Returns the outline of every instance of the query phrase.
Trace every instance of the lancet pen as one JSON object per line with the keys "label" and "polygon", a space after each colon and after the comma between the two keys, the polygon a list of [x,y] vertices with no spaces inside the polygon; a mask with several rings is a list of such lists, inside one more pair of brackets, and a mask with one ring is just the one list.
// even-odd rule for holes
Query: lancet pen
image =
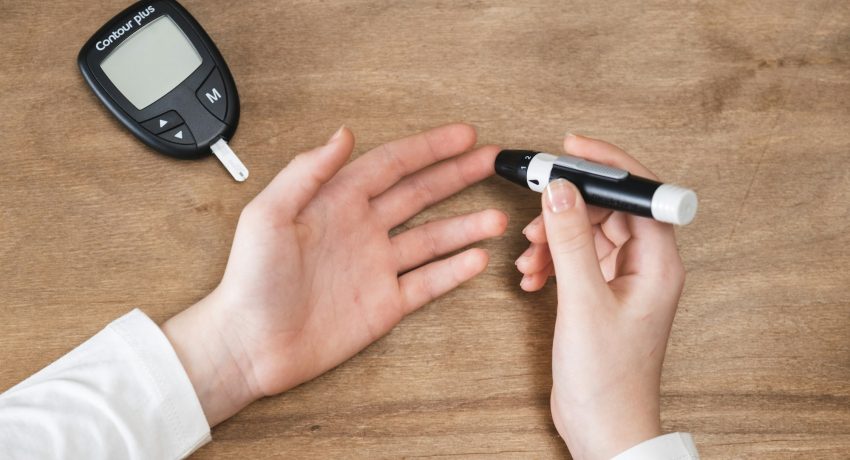
{"label": "lancet pen", "polygon": [[577,187],[588,204],[630,213],[677,225],[686,225],[693,221],[698,207],[697,195],[693,190],[669,184],[664,184],[632,174],[625,170],[589,161],[579,157],[568,155],[556,156],[548,153],[526,150],[503,150],[498,154],[495,165],[496,173],[511,181],[535,191],[542,192],[551,180],[562,178],[568,180]]}

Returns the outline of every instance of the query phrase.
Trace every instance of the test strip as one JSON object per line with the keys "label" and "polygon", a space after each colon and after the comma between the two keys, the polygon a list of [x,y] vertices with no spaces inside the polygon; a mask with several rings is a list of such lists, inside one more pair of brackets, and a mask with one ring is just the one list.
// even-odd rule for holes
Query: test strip
{"label": "test strip", "polygon": [[223,138],[211,145],[211,150],[234,179],[239,182],[245,181],[249,175],[249,171]]}

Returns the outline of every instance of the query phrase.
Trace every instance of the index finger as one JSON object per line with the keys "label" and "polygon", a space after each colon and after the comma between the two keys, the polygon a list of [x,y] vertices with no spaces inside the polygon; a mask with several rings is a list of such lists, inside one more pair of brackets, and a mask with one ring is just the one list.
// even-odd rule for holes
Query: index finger
{"label": "index finger", "polygon": [[567,153],[585,158],[594,161],[614,166],[653,180],[658,180],[657,176],[647,168],[623,150],[614,145],[602,140],[572,134],[568,134],[564,140],[564,149]]}
{"label": "index finger", "polygon": [[387,143],[374,149],[359,157],[340,172],[341,179],[352,182],[355,186],[366,192],[369,197],[375,197],[388,189],[402,178],[430,165],[467,151],[475,144],[477,135],[473,127],[462,122],[438,127],[418,134]]}

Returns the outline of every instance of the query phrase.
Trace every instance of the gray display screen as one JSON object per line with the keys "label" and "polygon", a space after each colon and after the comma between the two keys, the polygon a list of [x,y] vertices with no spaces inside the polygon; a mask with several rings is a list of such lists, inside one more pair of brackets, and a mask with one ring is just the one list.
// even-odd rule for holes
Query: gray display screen
{"label": "gray display screen", "polygon": [[169,16],[165,15],[144,26],[123,42],[102,61],[101,68],[116,87],[137,109],[142,110],[175,88],[202,64],[202,58],[186,35]]}

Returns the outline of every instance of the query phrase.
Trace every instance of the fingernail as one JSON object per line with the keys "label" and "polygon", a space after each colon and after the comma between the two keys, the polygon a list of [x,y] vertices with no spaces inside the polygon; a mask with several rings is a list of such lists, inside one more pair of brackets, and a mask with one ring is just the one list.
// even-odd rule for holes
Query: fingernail
{"label": "fingernail", "polygon": [[519,257],[522,258],[526,258],[531,256],[534,252],[534,246],[532,245]]}
{"label": "fingernail", "polygon": [[575,204],[576,198],[574,188],[569,186],[566,180],[562,179],[557,179],[556,181],[550,182],[546,189],[547,191],[548,205],[551,211],[555,213],[561,213],[571,209]]}
{"label": "fingernail", "polygon": [[536,226],[538,222],[536,220],[531,222],[523,229],[522,233],[525,235],[527,235],[528,230],[529,231]]}
{"label": "fingernail", "polygon": [[326,144],[330,144],[334,142],[340,138],[345,128],[345,124],[336,131],[328,141]]}
{"label": "fingernail", "polygon": [[527,275],[524,275],[521,281],[520,286],[521,288],[526,289],[527,289],[529,284],[531,281],[531,276]]}

